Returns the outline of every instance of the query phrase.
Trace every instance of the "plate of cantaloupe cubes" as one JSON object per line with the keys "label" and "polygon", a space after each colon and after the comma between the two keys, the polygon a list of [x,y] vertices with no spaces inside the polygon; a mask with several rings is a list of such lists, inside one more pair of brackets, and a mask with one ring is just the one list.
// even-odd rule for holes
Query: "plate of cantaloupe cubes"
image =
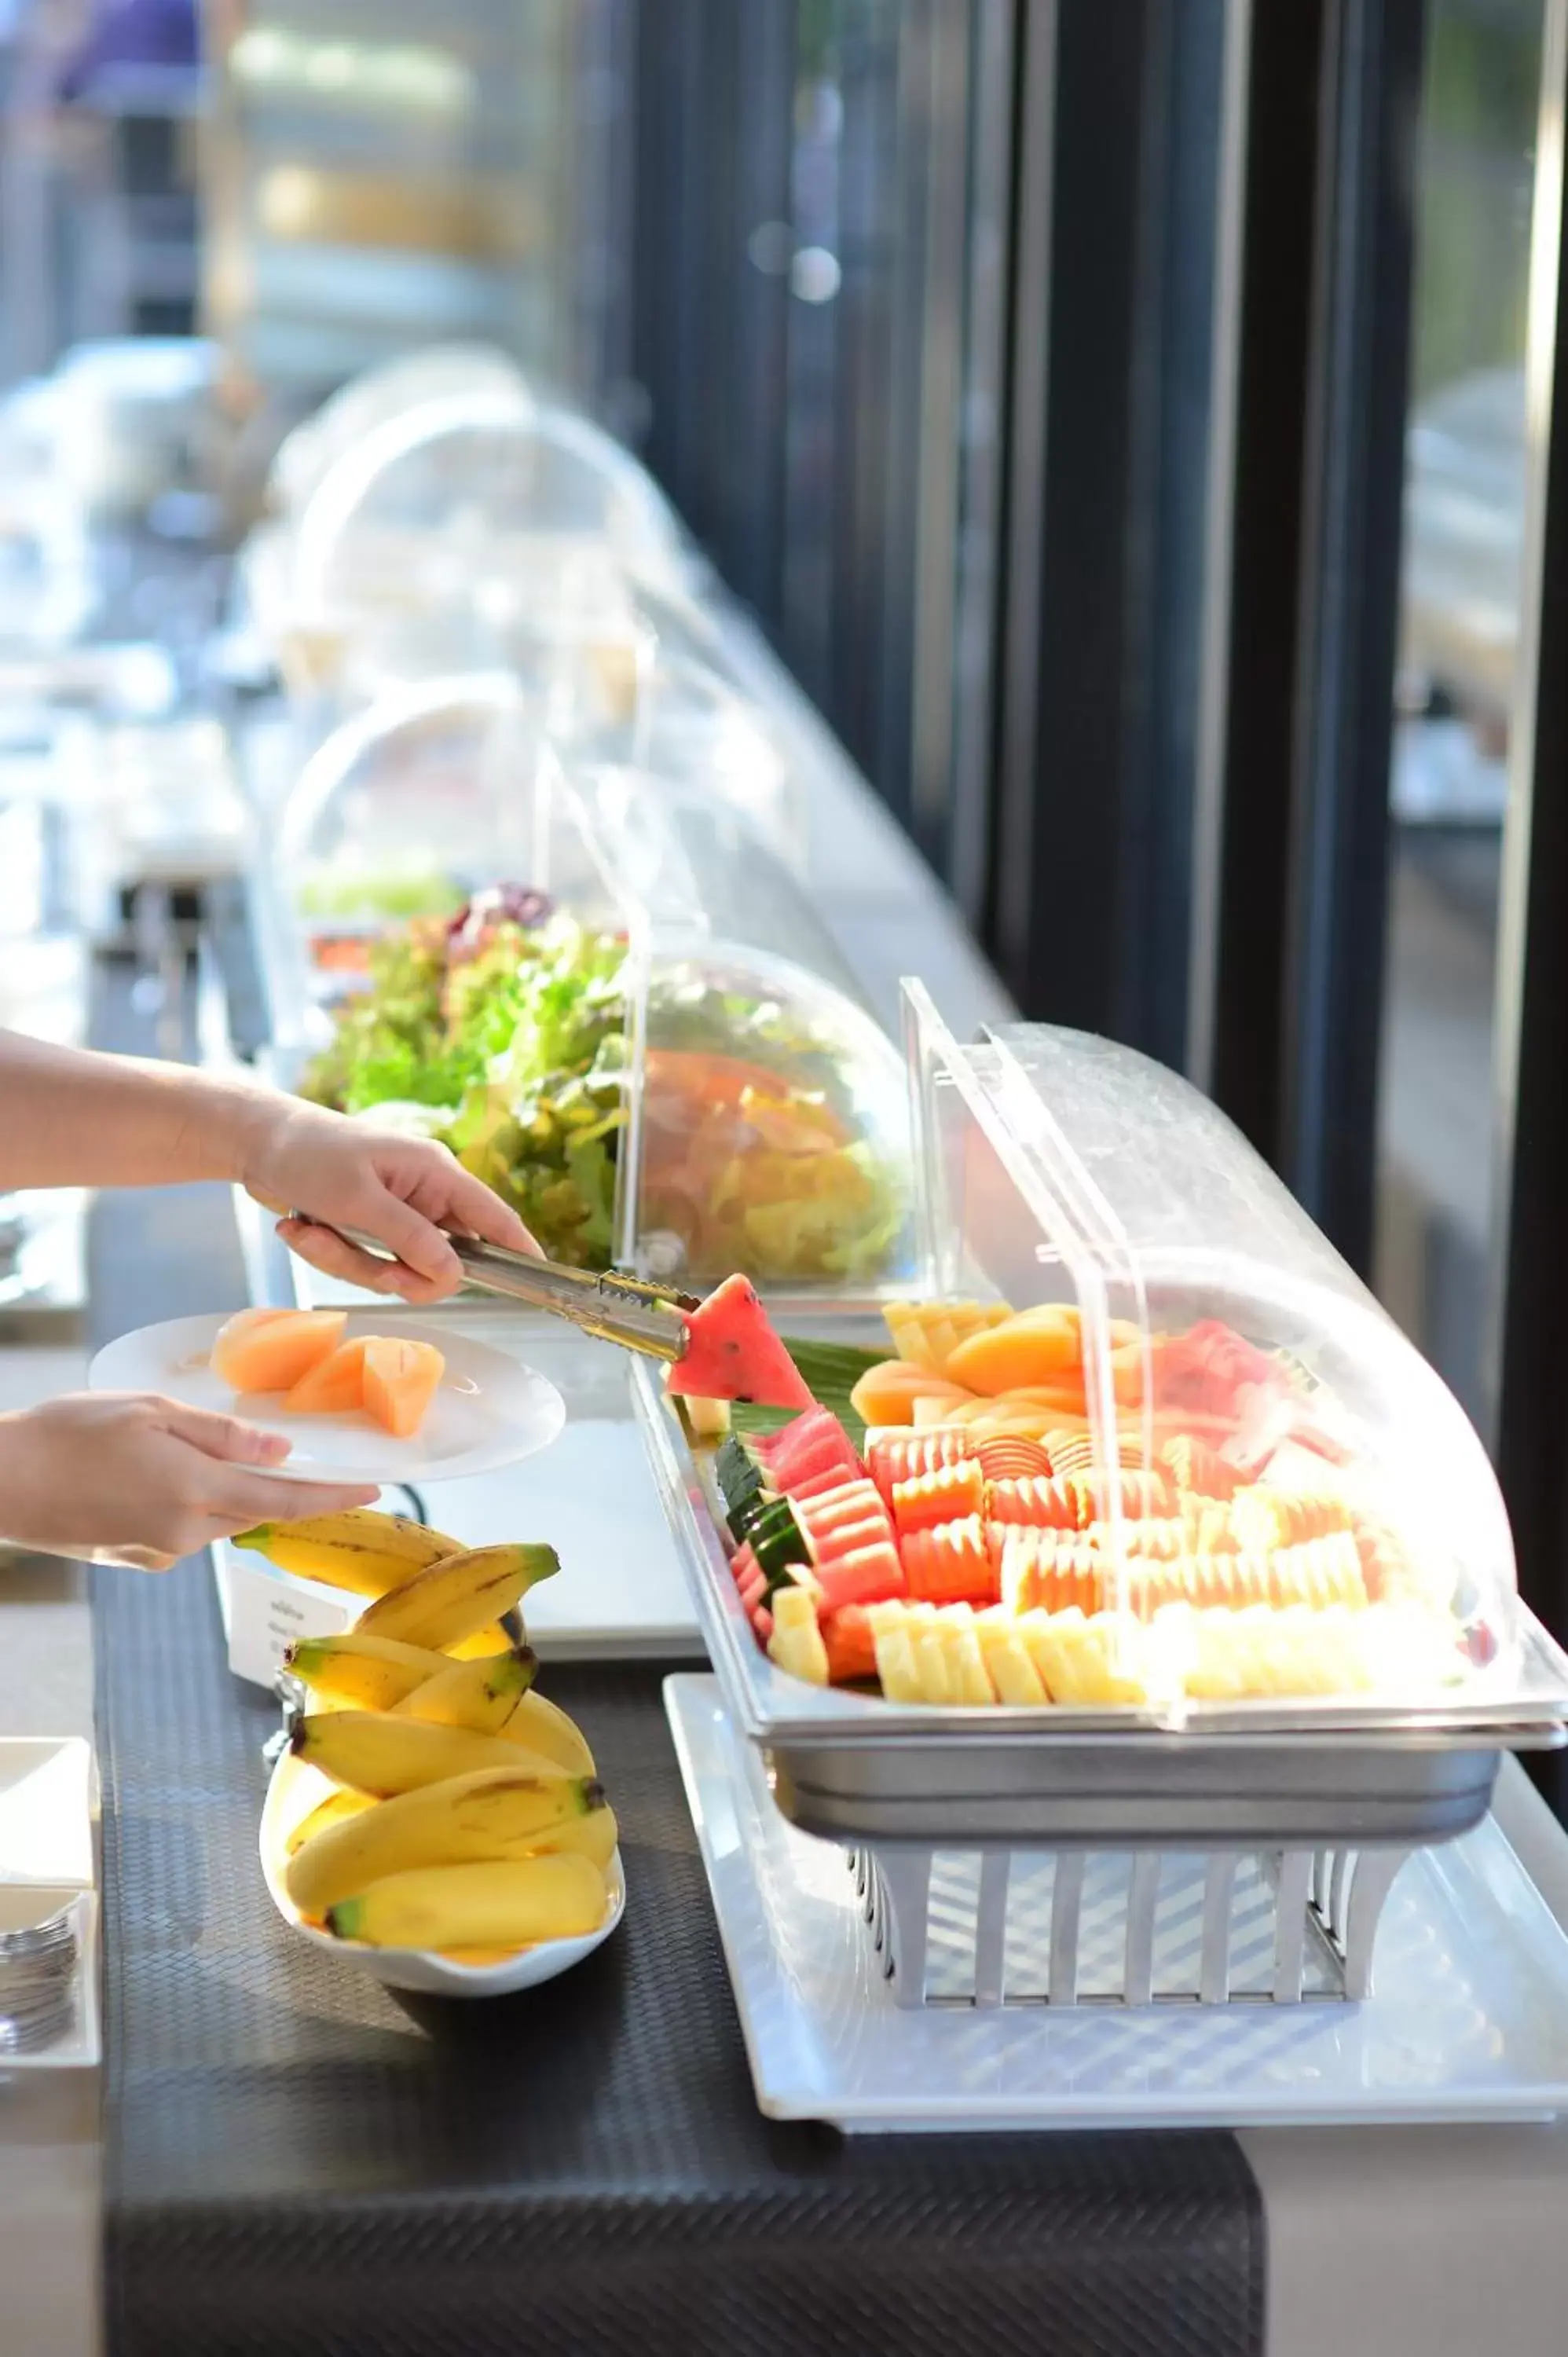
{"label": "plate of cantaloupe cubes", "polygon": [[454,1478],[497,1469],[551,1446],[565,1423],[564,1402],[549,1379],[489,1343],[379,1311],[251,1309],[166,1321],[121,1338],[98,1354],[90,1372],[93,1389],[157,1394],[192,1406],[236,1415],[290,1439],[290,1457],[269,1471],[283,1480],[381,1484]]}

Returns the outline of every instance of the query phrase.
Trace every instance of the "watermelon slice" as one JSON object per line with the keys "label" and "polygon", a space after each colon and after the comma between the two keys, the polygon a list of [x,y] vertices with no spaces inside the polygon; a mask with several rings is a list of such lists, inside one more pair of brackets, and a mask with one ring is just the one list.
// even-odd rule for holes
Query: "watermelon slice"
{"label": "watermelon slice", "polygon": [[798,1470],[826,1448],[837,1452],[840,1447],[849,1447],[835,1419],[825,1410],[814,1406],[788,1424],[769,1446],[766,1460],[771,1471]]}
{"label": "watermelon slice", "polygon": [[883,1539],[836,1557],[819,1571],[820,1610],[823,1615],[840,1611],[849,1605],[876,1602],[902,1597],[906,1591],[905,1572],[891,1541]]}
{"label": "watermelon slice", "polygon": [[843,1519],[846,1509],[853,1509],[854,1520],[868,1513],[886,1519],[886,1510],[874,1486],[862,1476],[843,1480],[808,1499],[791,1497],[800,1521],[810,1531],[831,1526],[836,1521]]}
{"label": "watermelon slice", "polygon": [[863,1469],[845,1431],[836,1417],[825,1409],[816,1408],[792,1421],[768,1460],[770,1477],[781,1487],[791,1488],[831,1469],[845,1480],[860,1478]]}
{"label": "watermelon slice", "polygon": [[858,1469],[853,1470],[840,1462],[835,1462],[822,1472],[790,1481],[788,1493],[792,1502],[798,1505],[805,1505],[819,1498],[828,1496],[857,1478]]}
{"label": "watermelon slice", "polygon": [[812,1402],[806,1409],[791,1417],[767,1444],[769,1459],[789,1457],[803,1445],[820,1438],[824,1434],[843,1437],[843,1428],[838,1418],[822,1404]]}
{"label": "watermelon slice", "polygon": [[880,1517],[867,1517],[854,1523],[838,1526],[819,1543],[814,1537],[811,1542],[813,1568],[820,1584],[827,1578],[834,1567],[845,1558],[869,1549],[895,1544],[893,1534],[885,1520]]}
{"label": "watermelon slice", "polygon": [[693,1312],[684,1314],[685,1348],[668,1375],[670,1392],[682,1396],[750,1402],[772,1406],[810,1408],[813,1397],[771,1324],[752,1284],[738,1273],[729,1277]]}

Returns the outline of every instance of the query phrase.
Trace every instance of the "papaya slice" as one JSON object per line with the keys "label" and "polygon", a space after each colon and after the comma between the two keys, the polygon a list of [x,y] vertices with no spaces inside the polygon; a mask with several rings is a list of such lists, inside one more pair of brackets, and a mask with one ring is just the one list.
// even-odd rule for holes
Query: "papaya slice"
{"label": "papaya slice", "polygon": [[874,1365],[860,1377],[851,1394],[851,1406],[867,1426],[910,1426],[914,1421],[917,1400],[936,1400],[955,1406],[967,1403],[972,1394],[958,1384],[935,1376],[929,1369],[892,1359]]}
{"label": "papaya slice", "polygon": [[945,1372],[949,1379],[987,1397],[1029,1386],[1062,1386],[1068,1379],[1080,1374],[1082,1361],[1080,1319],[1076,1308],[1067,1305],[1050,1305],[1018,1313],[966,1337],[948,1357]]}
{"label": "papaya slice", "polygon": [[213,1372],[238,1393],[288,1392],[334,1351],[341,1337],[348,1314],[344,1311],[242,1311],[226,1322],[215,1340],[209,1361]]}
{"label": "papaya slice", "polygon": [[363,1405],[373,1419],[396,1438],[409,1438],[418,1432],[445,1373],[445,1359],[433,1344],[420,1340],[371,1338],[367,1339],[363,1361]]}

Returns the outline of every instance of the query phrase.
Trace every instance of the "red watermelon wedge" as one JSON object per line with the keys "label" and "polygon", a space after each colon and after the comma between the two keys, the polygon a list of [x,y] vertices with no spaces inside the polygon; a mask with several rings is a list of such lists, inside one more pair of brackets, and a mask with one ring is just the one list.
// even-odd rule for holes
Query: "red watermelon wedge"
{"label": "red watermelon wedge", "polygon": [[738,1273],[725,1280],[696,1310],[684,1315],[686,1340],[682,1354],[671,1370],[667,1386],[672,1394],[693,1397],[734,1401],[779,1407],[811,1407],[812,1396],[771,1324],[752,1284]]}

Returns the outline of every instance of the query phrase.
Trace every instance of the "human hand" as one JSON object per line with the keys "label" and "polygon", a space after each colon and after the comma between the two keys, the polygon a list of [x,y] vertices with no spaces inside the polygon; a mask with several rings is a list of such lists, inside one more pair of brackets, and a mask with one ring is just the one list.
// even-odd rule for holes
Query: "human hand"
{"label": "human hand", "polygon": [[263,1475],[290,1451],[287,1439],[241,1421],[150,1394],[99,1393],[63,1395],[29,1410],[0,1415],[0,1533],[13,1543],[44,1552],[160,1570],[216,1540],[278,1516],[281,1499],[292,1520],[373,1503],[378,1491],[362,1485],[281,1483]]}
{"label": "human hand", "polygon": [[[306,1219],[282,1218],[277,1232],[293,1251],[325,1274],[373,1292],[396,1295],[412,1303],[435,1302],[455,1293],[463,1282],[462,1266],[442,1230],[453,1230],[517,1252],[538,1254],[538,1246],[518,1216],[438,1144],[381,1131],[328,1111],[281,1098],[261,1100],[241,1175],[248,1191],[270,1209],[302,1212]],[[397,1256],[392,1263],[378,1259],[310,1221],[369,1233]]]}

